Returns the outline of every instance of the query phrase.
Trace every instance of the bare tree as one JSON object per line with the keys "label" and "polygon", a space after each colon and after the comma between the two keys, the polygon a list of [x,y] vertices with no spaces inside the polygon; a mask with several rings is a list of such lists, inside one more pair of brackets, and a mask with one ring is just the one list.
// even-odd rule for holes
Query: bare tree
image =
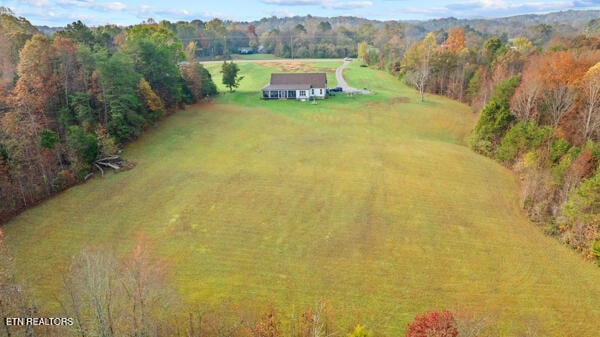
{"label": "bare tree", "polygon": [[537,108],[541,91],[542,85],[541,81],[537,78],[532,78],[530,79],[524,78],[521,84],[511,99],[511,108],[512,110],[520,121],[528,121],[532,119],[537,119]]}
{"label": "bare tree", "polygon": [[63,302],[64,309],[73,314],[75,327],[78,333],[83,337],[88,335],[106,337],[115,336],[114,318],[115,320],[114,305],[116,295],[117,261],[109,252],[98,250],[86,250],[73,258],[69,271],[64,283],[68,300]]}
{"label": "bare tree", "polygon": [[589,69],[584,78],[582,85],[584,108],[582,116],[583,131],[583,139],[586,140],[594,136],[600,126],[600,112],[598,111],[600,107],[600,63],[597,63],[596,65]]}
{"label": "bare tree", "polygon": [[424,101],[424,93],[426,86],[431,74],[431,62],[436,45],[435,35],[433,33],[429,33],[422,41],[410,47],[404,56],[403,62],[403,66],[405,69],[405,80],[410,84],[416,87],[419,92],[420,100]]}
{"label": "bare tree", "polygon": [[545,92],[545,98],[546,108],[549,115],[552,126],[556,128],[571,109],[574,106],[576,95],[575,89],[566,84],[562,85],[559,85]]}
{"label": "bare tree", "polygon": [[[136,246],[123,262],[122,284],[130,307],[129,316],[133,326],[131,330],[131,335],[142,337],[150,335],[151,331],[156,330],[156,323],[159,318],[164,318],[169,310],[159,315],[158,311],[162,308],[167,308],[171,303],[174,296],[173,292],[167,286],[165,280],[166,266],[164,262],[151,256],[151,249],[149,246],[149,242],[144,236],[140,236],[137,241]],[[154,325],[150,324],[151,321]]]}

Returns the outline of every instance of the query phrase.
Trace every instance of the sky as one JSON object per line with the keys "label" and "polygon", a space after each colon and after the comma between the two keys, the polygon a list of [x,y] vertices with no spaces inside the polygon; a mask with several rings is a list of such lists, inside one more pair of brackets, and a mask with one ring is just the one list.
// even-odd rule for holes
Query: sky
{"label": "sky", "polygon": [[424,20],[443,17],[474,18],[502,17],[523,14],[537,14],[574,9],[600,9],[600,0],[412,0],[220,0],[215,1],[197,0],[188,1],[180,0],[135,0],[131,1],[95,0],[0,0],[0,6],[8,7],[18,16],[23,16],[35,25],[60,26],[79,20],[90,26],[109,24],[128,25],[137,24],[152,17],[155,21],[168,20],[173,22],[182,20],[187,21],[198,19],[205,21],[214,18],[238,21],[251,21],[273,16],[282,17],[300,15],[307,15],[331,17],[336,16],[354,16],[379,20]]}

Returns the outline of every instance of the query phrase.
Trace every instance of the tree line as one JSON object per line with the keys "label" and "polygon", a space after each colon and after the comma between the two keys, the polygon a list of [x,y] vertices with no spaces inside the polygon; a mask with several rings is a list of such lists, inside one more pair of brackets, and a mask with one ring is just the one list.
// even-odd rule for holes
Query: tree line
{"label": "tree line", "polygon": [[[544,228],[546,232],[583,254],[587,259],[600,261],[600,171],[598,165],[600,158],[600,41],[598,34],[548,35],[544,42],[534,42],[523,36],[504,41],[496,36],[477,43],[469,38],[465,27],[453,27],[444,32],[430,32],[422,39],[409,46],[401,58],[387,61],[392,64],[390,71],[418,90],[420,100],[424,100],[426,93],[444,95],[470,104],[481,116],[466,141],[475,151],[497,160],[518,173],[522,182],[522,207],[528,211],[530,218]],[[367,45],[359,48],[359,56],[365,63],[376,66]]]}
{"label": "tree line", "polygon": [[17,211],[83,180],[92,172],[102,173],[107,168],[126,168],[130,166],[118,158],[119,148],[136,137],[163,117],[183,107],[216,93],[216,87],[212,81],[210,73],[195,61],[195,42],[185,45],[170,31],[156,24],[142,24],[129,27],[103,26],[92,29],[77,21],[49,37],[40,33],[24,18],[17,18],[7,9],[0,10],[0,223]]}

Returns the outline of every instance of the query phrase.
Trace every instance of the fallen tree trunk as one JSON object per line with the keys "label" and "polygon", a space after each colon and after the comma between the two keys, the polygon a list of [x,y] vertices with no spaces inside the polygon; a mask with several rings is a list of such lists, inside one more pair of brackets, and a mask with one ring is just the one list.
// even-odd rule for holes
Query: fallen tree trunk
{"label": "fallen tree trunk", "polygon": [[105,162],[97,161],[96,164],[112,168],[116,170],[120,169],[121,167],[115,164],[113,164],[109,162]]}
{"label": "fallen tree trunk", "polygon": [[104,157],[96,160],[93,165],[100,171],[102,176],[104,176],[104,169],[101,167],[111,168],[118,172],[130,169],[134,167],[134,164],[123,159],[118,155],[114,155],[112,156]]}

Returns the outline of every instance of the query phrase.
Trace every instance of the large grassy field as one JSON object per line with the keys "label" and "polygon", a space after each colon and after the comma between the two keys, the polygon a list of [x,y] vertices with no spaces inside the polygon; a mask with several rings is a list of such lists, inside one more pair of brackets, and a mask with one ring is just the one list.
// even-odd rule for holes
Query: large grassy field
{"label": "large grassy field", "polygon": [[[358,322],[385,336],[401,336],[414,315],[432,309],[463,311],[494,319],[502,336],[513,336],[531,326],[538,328],[539,336],[597,336],[600,329],[600,269],[586,262],[530,224],[518,205],[518,183],[508,170],[462,146],[461,141],[476,120],[469,107],[434,95],[419,103],[415,92],[385,73],[352,65],[345,73],[350,85],[372,89],[373,96],[336,96],[316,104],[288,101],[262,101],[257,98],[271,71],[292,70],[293,65],[282,63],[240,63],[241,73],[246,76],[236,94],[223,94],[213,103],[191,107],[168,118],[125,149],[124,156],[138,165],[132,170],[95,179],[74,188],[20,215],[3,228],[9,245],[16,257],[19,277],[35,288],[43,305],[52,306],[70,257],[89,245],[102,246],[122,254],[131,249],[138,232],[154,240],[156,252],[169,261],[169,278],[190,305],[228,302],[262,305],[272,301],[284,316],[325,299],[332,305],[338,326],[343,331]],[[334,69],[340,62],[303,64],[302,70]],[[219,82],[219,64],[210,64],[215,80]]]}

